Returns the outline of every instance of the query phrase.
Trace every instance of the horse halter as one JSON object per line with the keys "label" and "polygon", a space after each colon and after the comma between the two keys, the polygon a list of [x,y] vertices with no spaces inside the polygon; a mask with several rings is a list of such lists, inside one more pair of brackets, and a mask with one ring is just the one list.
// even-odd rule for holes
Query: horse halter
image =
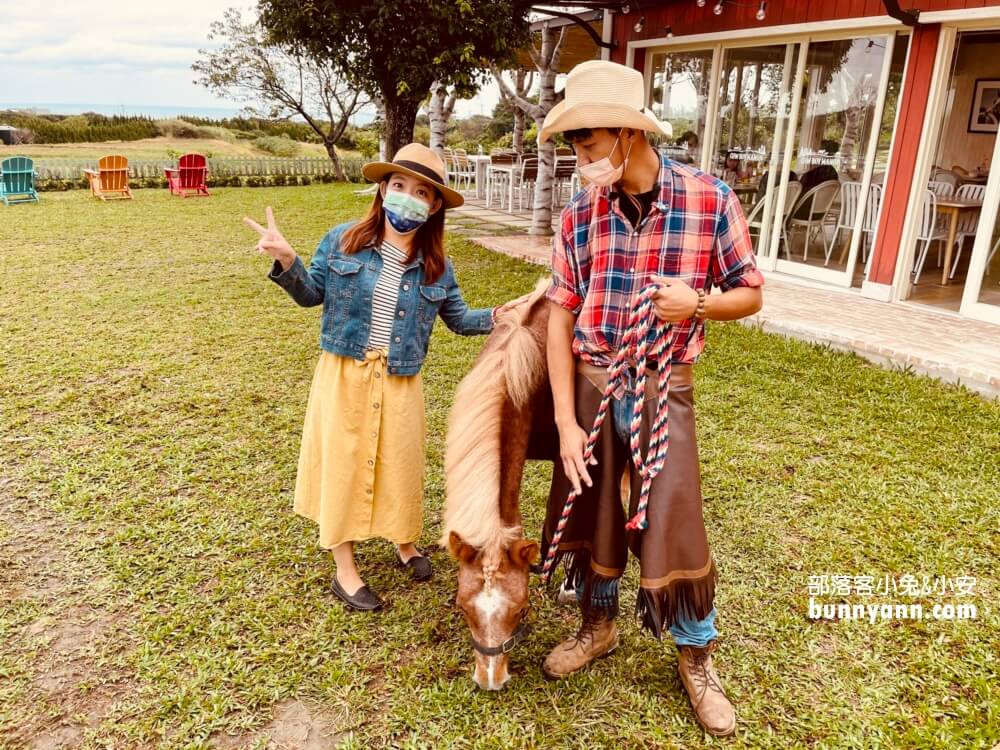
{"label": "horse halter", "polygon": [[477,641],[473,635],[470,639],[474,650],[483,655],[491,657],[509,653],[530,633],[531,626],[523,617],[512,635],[502,643],[496,646],[486,646]]}

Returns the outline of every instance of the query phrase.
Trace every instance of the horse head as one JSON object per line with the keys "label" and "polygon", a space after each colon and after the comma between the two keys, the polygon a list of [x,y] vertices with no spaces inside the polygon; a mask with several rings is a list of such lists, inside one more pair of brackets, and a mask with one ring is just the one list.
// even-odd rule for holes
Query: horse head
{"label": "horse head", "polygon": [[478,549],[468,544],[455,531],[449,534],[449,547],[459,564],[459,572],[456,605],[463,613],[470,629],[475,653],[474,682],[483,690],[500,690],[509,679],[509,653],[528,634],[529,590],[529,567],[538,557],[539,547],[535,541],[517,538],[504,545],[497,545],[487,549]]}

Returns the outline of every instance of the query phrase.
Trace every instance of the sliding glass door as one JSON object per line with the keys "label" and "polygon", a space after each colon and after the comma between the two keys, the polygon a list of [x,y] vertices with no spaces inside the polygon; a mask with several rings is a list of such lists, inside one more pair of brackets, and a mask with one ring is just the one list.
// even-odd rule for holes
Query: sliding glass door
{"label": "sliding glass door", "polygon": [[714,144],[710,169],[714,175],[729,184],[743,203],[758,256],[769,247],[774,214],[778,212],[777,189],[779,185],[783,136],[787,121],[787,101],[794,72],[796,44],[776,44],[723,49]]}
{"label": "sliding glass door", "polygon": [[786,200],[788,214],[775,222],[785,233],[785,241],[770,248],[777,270],[842,286],[861,285],[866,261],[873,247],[882,193],[881,175],[874,175],[875,157],[886,134],[890,141],[895,112],[886,119],[885,104],[897,37],[893,34],[855,38],[802,42],[800,46],[789,129],[786,133],[783,176],[785,196],[793,187],[798,194],[793,202]]}

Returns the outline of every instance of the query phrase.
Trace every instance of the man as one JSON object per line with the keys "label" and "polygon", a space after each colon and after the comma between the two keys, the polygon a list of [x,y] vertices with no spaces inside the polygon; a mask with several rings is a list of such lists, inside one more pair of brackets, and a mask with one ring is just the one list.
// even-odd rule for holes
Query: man
{"label": "man", "polygon": [[[554,680],[572,674],[617,648],[618,587],[630,550],[640,561],[640,588],[637,607],[643,626],[658,638],[668,628],[679,650],[679,672],[699,721],[712,735],[725,736],[735,731],[735,714],[711,661],[717,638],[713,600],[716,574],[703,521],[693,407],[692,365],[704,347],[704,320],[734,320],[761,309],[763,279],[757,269],[744,216],[734,193],[722,182],[698,170],[660,157],[647,140],[646,131],[670,136],[670,128],[643,106],[643,79],[639,72],[610,62],[590,61],[577,66],[568,76],[565,100],[548,113],[539,136],[542,143],[558,131],[574,146],[581,174],[589,184],[562,212],[560,229],[554,241],[547,353],[560,444],[543,532],[545,547],[549,546],[570,488],[581,491],[559,545],[583,613],[580,631],[553,649],[542,668]],[[641,481],[630,457],[631,390],[618,388],[588,465],[583,452],[608,378],[606,368],[620,348],[635,295],[651,282],[660,285],[654,299],[656,317],[673,325],[676,336],[669,386],[669,443],[664,467],[651,484],[645,530],[626,531],[626,520],[635,513]],[[657,379],[654,371],[648,375],[641,436],[642,456],[647,452],[649,427],[657,410]],[[623,513],[619,484],[627,465],[631,489],[630,514]],[[722,293],[706,294],[715,285]]]}

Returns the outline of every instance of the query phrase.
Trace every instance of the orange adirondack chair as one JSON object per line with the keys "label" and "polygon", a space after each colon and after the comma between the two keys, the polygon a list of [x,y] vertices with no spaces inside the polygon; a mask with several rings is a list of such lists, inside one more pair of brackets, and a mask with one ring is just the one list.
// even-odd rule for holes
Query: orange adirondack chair
{"label": "orange adirondack chair", "polygon": [[103,156],[99,161],[97,170],[84,169],[83,172],[88,178],[91,190],[94,195],[102,200],[115,199],[132,199],[129,183],[129,177],[128,158],[122,155]]}
{"label": "orange adirondack chair", "polygon": [[208,197],[209,193],[206,182],[208,170],[205,157],[201,154],[189,153],[180,157],[177,168],[165,168],[165,175],[170,193],[184,197],[197,196]]}

